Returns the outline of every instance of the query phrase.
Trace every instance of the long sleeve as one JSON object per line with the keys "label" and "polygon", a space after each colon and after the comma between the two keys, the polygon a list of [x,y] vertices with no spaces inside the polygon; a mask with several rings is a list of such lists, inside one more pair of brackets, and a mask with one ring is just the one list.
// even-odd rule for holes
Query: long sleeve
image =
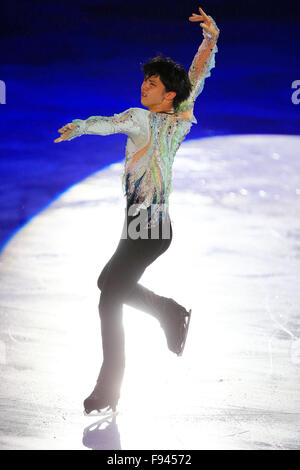
{"label": "long sleeve", "polygon": [[129,108],[129,109],[121,113],[110,116],[91,116],[85,120],[79,119],[74,119],[71,123],[79,123],[79,124],[70,135],[67,140],[69,141],[84,134],[101,135],[107,135],[119,133],[123,133],[132,138],[140,132],[138,121],[135,117],[134,108]]}
{"label": "long sleeve", "polygon": [[[190,81],[192,85],[192,90],[188,98],[180,104],[178,112],[183,113],[189,111],[193,118],[192,122],[198,123],[192,113],[195,100],[203,90],[205,79],[211,75],[210,70],[215,67],[215,54],[219,51],[216,44],[218,37],[214,39],[211,34],[203,30],[203,34],[204,38],[193,60],[188,73]],[[209,17],[212,21],[219,32],[217,26],[212,17]]]}

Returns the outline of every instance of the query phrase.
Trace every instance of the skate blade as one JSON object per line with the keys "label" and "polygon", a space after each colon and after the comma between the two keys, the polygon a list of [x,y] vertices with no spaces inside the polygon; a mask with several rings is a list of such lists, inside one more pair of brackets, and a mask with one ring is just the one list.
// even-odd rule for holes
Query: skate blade
{"label": "skate blade", "polygon": [[180,350],[177,354],[178,356],[182,356],[184,349],[188,333],[189,329],[190,322],[191,318],[192,309],[190,309],[187,318],[188,318],[187,321],[185,331],[185,333],[182,345]]}
{"label": "skate blade", "polygon": [[93,410],[90,412],[88,413],[85,409],[83,412],[84,416],[93,417],[95,416],[106,417],[114,416],[118,414],[118,412],[117,410],[113,410],[110,406],[107,407],[99,410]]}

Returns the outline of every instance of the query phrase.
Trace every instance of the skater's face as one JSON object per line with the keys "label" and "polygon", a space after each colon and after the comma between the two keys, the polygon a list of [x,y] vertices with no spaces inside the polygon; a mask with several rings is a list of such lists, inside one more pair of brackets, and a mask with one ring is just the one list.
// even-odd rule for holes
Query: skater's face
{"label": "skater's face", "polygon": [[164,85],[161,81],[159,75],[153,75],[149,77],[145,77],[141,87],[141,101],[142,105],[146,107],[151,111],[157,111],[161,110],[172,109],[173,105],[173,100],[176,95],[176,92],[166,92],[166,89]]}

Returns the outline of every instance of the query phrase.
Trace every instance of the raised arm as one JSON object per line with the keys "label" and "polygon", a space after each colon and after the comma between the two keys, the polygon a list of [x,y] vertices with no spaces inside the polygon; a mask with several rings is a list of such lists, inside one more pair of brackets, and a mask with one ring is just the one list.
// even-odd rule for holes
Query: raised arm
{"label": "raised arm", "polygon": [[191,21],[203,21],[200,25],[203,29],[203,34],[204,38],[193,60],[189,70],[189,76],[192,86],[192,90],[188,98],[180,104],[178,112],[188,119],[193,119],[193,122],[197,122],[193,116],[193,109],[195,100],[203,90],[205,79],[211,75],[210,71],[215,65],[215,53],[219,51],[216,44],[219,36],[219,30],[215,22],[212,17],[205,14],[203,10],[199,8],[201,15],[192,14],[194,15],[188,19]]}
{"label": "raised arm", "polygon": [[75,138],[84,134],[107,135],[118,133],[123,133],[133,138],[139,133],[139,126],[132,107],[121,113],[110,116],[91,116],[85,120],[79,119],[74,119],[71,123],[67,124],[58,130],[61,134],[61,136],[53,141],[56,143],[66,140],[70,141]]}

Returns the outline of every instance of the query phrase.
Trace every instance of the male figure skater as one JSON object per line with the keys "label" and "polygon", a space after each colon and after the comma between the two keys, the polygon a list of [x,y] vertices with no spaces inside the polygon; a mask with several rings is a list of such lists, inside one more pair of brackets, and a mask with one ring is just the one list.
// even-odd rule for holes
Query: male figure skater
{"label": "male figure skater", "polygon": [[121,132],[128,136],[126,148],[125,168],[122,181],[127,203],[123,233],[115,252],[103,269],[98,279],[97,284],[101,292],[99,306],[102,339],[103,361],[94,390],[84,401],[85,415],[97,410],[102,414],[112,410],[114,412],[120,396],[120,390],[125,368],[124,341],[124,334],[122,322],[122,309],[123,303],[153,315],[159,322],[165,334],[169,350],[181,356],[185,344],[191,313],[172,299],[160,296],[142,286],[138,281],[147,267],[164,252],[169,248],[172,240],[172,226],[169,215],[168,202],[172,186],[172,166],[175,155],[181,143],[190,130],[193,123],[197,123],[193,113],[194,102],[203,89],[205,78],[210,76],[210,71],[215,65],[214,56],[218,50],[216,45],[219,34],[219,30],[214,20],[200,8],[200,15],[194,14],[188,19],[193,22],[201,21],[204,38],[194,58],[188,73],[181,65],[162,55],[155,57],[142,66],[144,78],[141,88],[141,103],[146,109],[135,107],[109,117],[103,116],[92,116],[85,120],[77,119],[59,129],[61,136],[53,142],[69,141],[84,134],[107,135]]}

